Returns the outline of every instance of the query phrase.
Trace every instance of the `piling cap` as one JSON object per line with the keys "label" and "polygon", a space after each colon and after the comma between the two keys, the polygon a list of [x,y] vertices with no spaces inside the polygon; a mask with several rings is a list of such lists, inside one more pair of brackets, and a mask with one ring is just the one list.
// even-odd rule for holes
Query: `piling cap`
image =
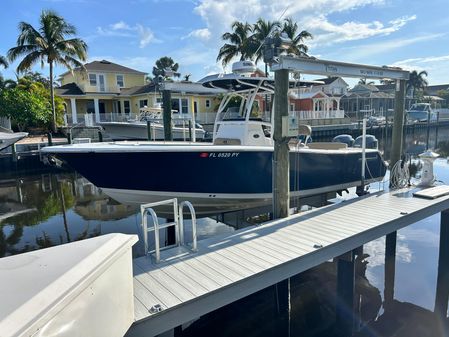
{"label": "piling cap", "polygon": [[436,153],[430,150],[428,150],[423,153],[419,154],[419,157],[425,159],[423,158],[434,159],[440,156]]}

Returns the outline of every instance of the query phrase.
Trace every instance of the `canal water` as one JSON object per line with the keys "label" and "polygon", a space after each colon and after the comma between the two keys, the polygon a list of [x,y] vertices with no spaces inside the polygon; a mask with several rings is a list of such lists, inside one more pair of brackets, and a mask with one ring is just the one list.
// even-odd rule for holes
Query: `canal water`
{"label": "canal water", "polygon": [[[4,257],[115,232],[140,235],[140,212],[138,207],[120,204],[104,194],[92,184],[75,172],[51,172],[35,175],[23,175],[0,180],[0,257]],[[434,310],[439,242],[439,214],[416,223],[398,232],[395,291],[395,299],[401,302],[407,302],[424,310]],[[335,266],[330,262],[292,279],[292,335],[311,336],[332,336],[336,333],[331,326],[335,308],[331,304],[335,299]],[[276,305],[274,288],[267,288],[259,293],[210,314],[191,325],[183,334],[187,336],[208,336],[212,334],[220,336],[263,336],[276,335]],[[359,264],[360,276],[358,286],[361,293],[366,293],[365,322],[371,322],[382,313],[381,302],[384,286],[384,260],[385,240],[383,238],[364,245],[364,252],[369,255]],[[427,135],[426,130],[407,134],[404,146],[416,164],[416,155],[429,148],[438,152],[441,158],[435,161],[435,175],[440,182],[449,184],[449,128],[442,128]],[[198,219],[198,236],[199,240],[215,235],[232,232],[234,228],[211,218]],[[383,138],[380,145],[380,149],[389,149],[390,143]],[[415,164],[414,176],[419,180],[420,166]],[[374,184],[373,188],[378,189],[389,184],[387,182]],[[143,250],[140,245],[134,250],[135,255]],[[408,336],[414,336],[413,330]]]}

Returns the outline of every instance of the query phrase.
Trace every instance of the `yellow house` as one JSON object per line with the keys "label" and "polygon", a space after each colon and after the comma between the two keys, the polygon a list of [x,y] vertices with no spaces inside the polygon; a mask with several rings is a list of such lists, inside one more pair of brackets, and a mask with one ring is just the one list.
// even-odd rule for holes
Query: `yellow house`
{"label": "yellow house", "polygon": [[[78,68],[71,72],[65,72],[60,76],[61,86],[56,89],[56,94],[65,100],[67,122],[72,125],[83,121],[86,115],[93,113],[95,122],[126,119],[132,115],[139,113],[140,108],[155,106],[163,101],[159,89],[160,85],[145,82],[146,73],[135,70],[106,60],[89,62],[84,65],[84,69]],[[195,114],[195,119],[200,122],[213,122],[215,114],[214,112],[217,105],[217,96],[222,91],[203,87],[200,83],[182,82],[165,82],[166,89],[172,91],[172,109],[181,114]]]}

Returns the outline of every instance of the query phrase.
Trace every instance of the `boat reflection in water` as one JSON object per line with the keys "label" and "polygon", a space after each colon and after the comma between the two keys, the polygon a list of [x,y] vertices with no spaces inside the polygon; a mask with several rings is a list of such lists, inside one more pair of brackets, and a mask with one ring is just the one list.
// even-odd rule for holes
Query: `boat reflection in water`
{"label": "boat reflection in water", "polygon": [[[116,232],[140,235],[140,210],[138,206],[121,204],[105,194],[86,179],[75,173],[66,172],[62,174],[47,174],[18,177],[17,179],[0,180],[0,257],[11,255],[88,238],[104,234]],[[219,223],[212,219],[207,218],[198,220],[198,239],[233,231],[232,227]],[[186,219],[186,236],[190,237],[190,222]],[[165,240],[165,233],[161,231],[161,240]],[[143,248],[136,244],[137,251]]]}

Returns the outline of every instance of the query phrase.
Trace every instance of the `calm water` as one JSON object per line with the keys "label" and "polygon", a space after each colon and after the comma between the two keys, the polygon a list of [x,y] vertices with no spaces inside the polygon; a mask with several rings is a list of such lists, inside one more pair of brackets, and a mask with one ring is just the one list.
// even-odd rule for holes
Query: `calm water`
{"label": "calm water", "polygon": [[[21,176],[16,179],[0,180],[0,257],[12,255],[114,232],[133,234],[140,234],[140,214],[137,207],[120,204],[102,193],[92,184],[77,173],[65,173]],[[439,238],[439,215],[435,215],[398,232],[395,298],[400,301],[407,301],[426,309],[434,310]],[[384,238],[365,244],[365,252],[369,254],[366,277],[370,284],[383,293],[384,281]],[[449,185],[449,165],[446,159],[449,155],[449,129],[438,129],[438,138],[434,129],[430,134],[428,147],[433,149],[437,148],[442,157],[435,162],[435,173],[438,180]],[[198,234],[200,240],[210,236],[234,231],[232,227],[208,218],[198,220]],[[408,152],[414,154],[423,152],[426,148],[427,133],[424,131],[407,134],[406,147]],[[231,323],[226,319],[227,326],[231,325],[233,335],[243,334],[242,322],[234,318]],[[300,280],[299,294],[305,289],[307,276]],[[388,140],[381,138],[381,148],[389,147]],[[252,330],[253,335],[267,335],[261,327],[261,331]],[[321,270],[319,275],[332,275]],[[260,315],[265,316],[264,309],[260,309]],[[217,335],[228,335],[222,331]],[[316,336],[312,332],[307,336]],[[264,295],[266,299],[272,295]]]}

